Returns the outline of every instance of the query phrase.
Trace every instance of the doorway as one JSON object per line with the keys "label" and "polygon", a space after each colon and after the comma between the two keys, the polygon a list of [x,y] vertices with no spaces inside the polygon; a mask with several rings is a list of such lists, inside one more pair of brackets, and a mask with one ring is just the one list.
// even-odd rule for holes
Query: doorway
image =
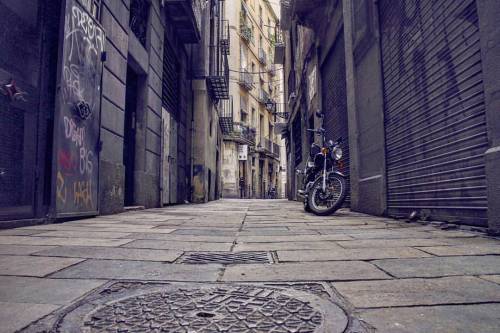
{"label": "doorway", "polygon": [[136,120],[138,100],[138,80],[139,78],[136,72],[128,65],[127,71],[126,86],[125,122],[124,127],[123,163],[125,168],[125,178],[124,201],[125,206],[131,206],[135,204],[134,191],[135,149],[136,125]]}

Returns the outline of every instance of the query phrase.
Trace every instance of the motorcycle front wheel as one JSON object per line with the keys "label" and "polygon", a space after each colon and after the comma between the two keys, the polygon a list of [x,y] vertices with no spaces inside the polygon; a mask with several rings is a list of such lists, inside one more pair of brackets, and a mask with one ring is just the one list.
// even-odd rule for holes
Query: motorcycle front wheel
{"label": "motorcycle front wheel", "polygon": [[315,215],[324,216],[332,214],[341,207],[345,199],[346,193],[346,181],[344,177],[336,174],[330,174],[326,181],[326,189],[324,192],[322,188],[323,182],[323,177],[318,177],[311,189],[308,196],[308,204],[311,210]]}

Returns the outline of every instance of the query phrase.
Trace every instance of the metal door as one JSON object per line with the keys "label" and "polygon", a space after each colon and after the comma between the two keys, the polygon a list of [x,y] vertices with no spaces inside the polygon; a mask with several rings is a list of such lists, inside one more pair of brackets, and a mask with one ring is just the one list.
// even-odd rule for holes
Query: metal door
{"label": "metal door", "polygon": [[105,36],[104,31],[96,19],[75,0],[66,0],[60,70],[59,76],[56,113],[54,127],[54,178],[55,213],[57,217],[88,215],[98,214],[99,156],[101,92],[102,61],[105,44]]}
{"label": "metal door", "polygon": [[390,215],[406,216],[415,210],[424,218],[486,226],[487,201],[484,162],[484,153],[488,148],[480,49],[478,18],[475,0],[405,0],[380,0],[380,14],[382,37],[381,43],[383,64],[388,191],[387,205]]}
{"label": "metal door", "polygon": [[39,20],[40,3],[36,1],[27,1],[22,4],[12,0],[0,0],[0,7],[1,18],[0,23],[0,150],[0,219],[27,218],[33,217],[34,213],[36,166],[36,146],[39,108],[41,48],[41,30]]}
{"label": "metal door", "polygon": [[339,34],[335,43],[321,67],[322,89],[322,103],[324,115],[324,126],[326,130],[326,139],[336,141],[339,137],[343,140],[341,145],[343,152],[343,158],[341,159],[339,168],[341,172],[347,176],[347,195],[343,206],[350,206],[350,184],[349,180],[350,170],[348,127],[347,106],[346,75],[344,39],[344,33],[342,29]]}

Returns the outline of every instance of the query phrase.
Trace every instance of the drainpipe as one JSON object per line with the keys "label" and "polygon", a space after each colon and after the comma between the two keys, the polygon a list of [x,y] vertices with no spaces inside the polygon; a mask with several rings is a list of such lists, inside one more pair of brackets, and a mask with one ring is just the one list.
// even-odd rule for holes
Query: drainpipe
{"label": "drainpipe", "polygon": [[194,180],[194,147],[195,129],[194,124],[195,126],[194,117],[195,109],[194,92],[192,84],[193,84],[193,79],[192,75],[193,67],[193,45],[190,45],[190,68],[191,74],[190,72],[191,78],[190,77],[191,85],[191,111],[192,115],[191,122],[191,149],[190,156],[191,160],[190,175],[190,201],[193,202],[194,200],[193,196],[194,194],[193,188]]}

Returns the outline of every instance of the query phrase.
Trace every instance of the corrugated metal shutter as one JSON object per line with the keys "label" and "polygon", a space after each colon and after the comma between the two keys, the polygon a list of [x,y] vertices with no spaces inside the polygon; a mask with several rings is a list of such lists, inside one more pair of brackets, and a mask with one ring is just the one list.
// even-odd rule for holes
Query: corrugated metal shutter
{"label": "corrugated metal shutter", "polygon": [[405,216],[414,211],[436,220],[482,225],[486,225],[486,209],[487,205],[484,154],[487,148],[487,138],[477,11],[474,0],[459,1],[453,0],[419,0],[408,1],[380,0],[380,10],[384,87],[388,185],[388,209],[390,215]]}
{"label": "corrugated metal shutter", "polygon": [[346,76],[345,63],[344,34],[345,32],[341,31],[332,49],[323,64],[321,69],[322,85],[322,99],[323,111],[325,115],[324,122],[324,126],[326,130],[326,139],[335,141],[342,136],[343,141],[342,146],[344,155],[341,161],[340,170],[347,176],[348,186],[348,192],[344,206],[350,206],[349,159],[348,125],[347,110]]}

